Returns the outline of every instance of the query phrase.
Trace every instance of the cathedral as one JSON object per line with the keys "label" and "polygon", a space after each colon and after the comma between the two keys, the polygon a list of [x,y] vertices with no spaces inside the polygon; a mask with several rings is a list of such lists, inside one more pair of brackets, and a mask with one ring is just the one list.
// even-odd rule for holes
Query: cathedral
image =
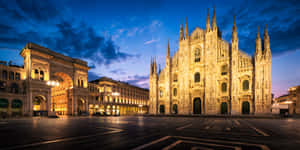
{"label": "cathedral", "polygon": [[266,114],[270,113],[271,101],[271,58],[270,41],[266,25],[264,30],[263,43],[259,33],[259,28],[257,28],[257,32],[255,44],[256,46],[254,56],[250,56],[239,49],[239,45],[237,33],[237,28],[234,17],[233,23],[231,44],[222,39],[218,26],[214,8],[213,12],[212,25],[211,25],[209,13],[207,10],[206,29],[202,29],[198,27],[189,35],[187,20],[184,29],[182,23],[180,27],[179,48],[173,56],[170,56],[170,52],[169,41],[167,47],[166,64],[162,70],[157,70],[156,58],[151,59],[149,82],[150,94],[150,101],[149,114],[180,114],[184,115],[201,114],[206,114],[210,115],[223,114],[237,115],[242,114]]}

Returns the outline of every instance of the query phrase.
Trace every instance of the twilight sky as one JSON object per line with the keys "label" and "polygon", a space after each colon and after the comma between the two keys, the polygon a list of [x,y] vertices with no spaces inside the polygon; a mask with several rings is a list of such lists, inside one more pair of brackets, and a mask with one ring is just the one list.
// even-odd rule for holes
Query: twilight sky
{"label": "twilight sky", "polygon": [[262,38],[264,24],[268,24],[272,56],[272,90],[276,97],[286,93],[290,86],[300,85],[300,2],[296,0],[250,0],[246,1],[238,0],[168,0],[79,0],[23,0],[0,0],[0,60],[12,61],[19,65],[23,65],[23,60],[19,53],[27,42],[33,42],[49,48],[65,55],[86,60],[92,68],[89,72],[89,80],[95,79],[100,76],[107,76],[117,80],[125,81],[138,86],[148,88],[148,80],[151,56],[157,56],[158,62],[164,66],[167,40],[170,39],[171,55],[178,49],[179,30],[181,19],[188,17],[189,33],[196,27],[205,28],[206,14],[207,8],[210,8],[211,18],[213,5],[216,7],[217,23],[225,40],[230,41],[231,37],[233,16],[236,15],[240,49],[252,55],[255,49],[256,25],[261,28],[260,32]]}

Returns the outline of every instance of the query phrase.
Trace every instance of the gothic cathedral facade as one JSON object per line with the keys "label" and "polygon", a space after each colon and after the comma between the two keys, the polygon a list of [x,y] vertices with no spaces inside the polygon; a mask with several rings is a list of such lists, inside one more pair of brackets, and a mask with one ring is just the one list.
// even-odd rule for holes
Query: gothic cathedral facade
{"label": "gothic cathedral facade", "polygon": [[206,30],[197,27],[189,36],[188,26],[186,20],[184,32],[182,22],[180,28],[179,47],[177,52],[171,58],[169,42],[167,48],[166,63],[164,68],[158,71],[157,66],[156,59],[151,59],[149,83],[150,93],[150,99],[149,114],[180,114],[184,115],[201,114],[230,114],[234,115],[243,114],[266,114],[270,112],[271,102],[271,58],[270,41],[266,25],[264,32],[262,44],[258,28],[257,27],[256,48],[254,56],[250,56],[240,50],[238,44],[237,28],[234,17],[231,44],[222,39],[217,26],[215,10],[213,12],[212,27],[210,24],[210,18],[207,11]]}

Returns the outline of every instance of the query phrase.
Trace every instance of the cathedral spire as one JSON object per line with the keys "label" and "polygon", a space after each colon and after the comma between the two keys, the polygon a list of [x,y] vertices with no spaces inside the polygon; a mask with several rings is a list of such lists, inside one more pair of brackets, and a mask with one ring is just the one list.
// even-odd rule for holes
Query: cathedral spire
{"label": "cathedral spire", "polygon": [[169,41],[168,39],[167,48],[167,57],[170,57],[170,50]]}
{"label": "cathedral spire", "polygon": [[233,23],[232,36],[232,41],[234,41],[238,40],[237,33],[237,29],[236,25],[235,16],[233,16]]}
{"label": "cathedral spire", "polygon": [[183,26],[182,19],[181,19],[180,32],[180,38],[178,39],[183,40]]}
{"label": "cathedral spire", "polygon": [[187,17],[186,17],[185,30],[185,39],[188,39],[189,37],[188,25],[187,21]]}
{"label": "cathedral spire", "polygon": [[264,44],[263,42],[264,46],[264,50],[265,52],[268,48],[269,50],[269,37],[267,28],[267,24],[265,24],[264,35]]}
{"label": "cathedral spire", "polygon": [[213,17],[212,28],[215,32],[217,29],[217,25],[216,18],[215,9],[215,5],[213,8]]}
{"label": "cathedral spire", "polygon": [[206,25],[206,31],[209,32],[210,30],[210,19],[209,12],[209,8],[207,8],[207,12]]}
{"label": "cathedral spire", "polygon": [[257,26],[257,30],[256,41],[256,48],[255,55],[261,55],[261,40],[259,32],[259,26]]}

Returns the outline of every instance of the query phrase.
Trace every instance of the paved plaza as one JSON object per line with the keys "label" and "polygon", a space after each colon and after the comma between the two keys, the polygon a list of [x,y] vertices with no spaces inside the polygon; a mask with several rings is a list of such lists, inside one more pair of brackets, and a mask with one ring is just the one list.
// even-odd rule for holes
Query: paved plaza
{"label": "paved plaza", "polygon": [[0,120],[0,136],[1,140],[0,149],[2,150],[23,149],[49,150],[74,149],[78,150],[91,149],[124,149],[144,150],[151,149],[187,149],[196,150],[205,149],[209,150],[214,149],[256,150],[283,149],[298,149],[300,144],[300,119],[274,119],[234,118],[176,117],[159,117],[127,116],[121,116],[117,117],[73,117],[53,119],[51,118],[31,118],[4,120]]}

